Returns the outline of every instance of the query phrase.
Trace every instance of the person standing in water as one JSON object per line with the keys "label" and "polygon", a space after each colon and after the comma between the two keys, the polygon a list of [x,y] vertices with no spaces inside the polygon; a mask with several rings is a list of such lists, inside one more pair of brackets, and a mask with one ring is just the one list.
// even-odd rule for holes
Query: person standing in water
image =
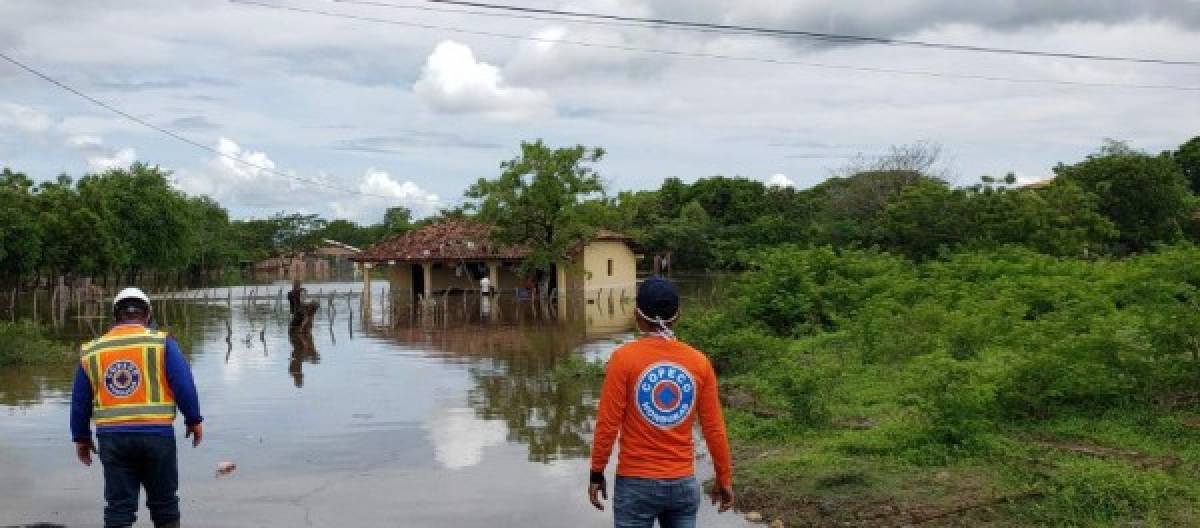
{"label": "person standing in water", "polygon": [[717,482],[710,494],[722,513],[734,505],[731,456],[718,394],[717,378],[710,362],[702,353],[675,339],[672,328],[679,319],[679,297],[673,285],[665,279],[654,277],[644,281],[637,291],[636,302],[637,325],[643,337],[616,350],[609,361],[601,394],[592,452],[588,496],[593,506],[600,510],[605,508],[600,498],[607,499],[607,485],[604,473],[615,442],[620,442],[614,497],[614,525],[618,528],[651,528],[656,520],[661,528],[693,528],[701,500],[701,489],[694,475],[693,423],[698,419],[715,468]]}
{"label": "person standing in water", "polygon": [[73,385],[70,423],[78,459],[86,466],[92,465],[92,454],[97,452],[89,422],[95,422],[105,483],[104,527],[108,528],[129,527],[135,522],[140,490],[144,487],[147,495],[146,504],[156,528],[178,528],[180,519],[176,446],[173,423],[178,409],[185,416],[186,437],[191,437],[193,447],[198,446],[203,438],[203,419],[191,371],[176,340],[166,333],[148,329],[151,314],[150,299],[139,289],[127,288],[116,295],[113,306],[116,325],[105,335],[84,345]]}

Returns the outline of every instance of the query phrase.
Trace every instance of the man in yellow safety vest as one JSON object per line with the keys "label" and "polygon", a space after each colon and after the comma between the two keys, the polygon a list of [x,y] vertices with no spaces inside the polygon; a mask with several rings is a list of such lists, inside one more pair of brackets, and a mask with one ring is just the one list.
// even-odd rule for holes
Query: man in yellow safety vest
{"label": "man in yellow safety vest", "polygon": [[[140,490],[145,487],[147,508],[156,527],[178,527],[180,520],[176,450],[173,423],[178,409],[185,417],[186,435],[192,438],[193,447],[198,446],[204,436],[197,394],[190,369],[176,340],[165,333],[147,328],[151,313],[150,299],[138,288],[126,288],[116,295],[113,306],[116,325],[104,336],[83,345],[73,388],[71,414],[71,428],[78,458],[84,465],[91,466],[93,453],[98,453],[104,469],[106,507],[104,511],[105,528],[132,526],[135,521]],[[90,424],[95,421],[99,450],[93,441]]]}

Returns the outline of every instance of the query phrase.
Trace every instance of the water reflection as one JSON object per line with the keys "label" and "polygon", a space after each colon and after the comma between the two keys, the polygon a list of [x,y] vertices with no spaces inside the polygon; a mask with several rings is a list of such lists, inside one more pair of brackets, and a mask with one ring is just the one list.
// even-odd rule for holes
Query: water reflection
{"label": "water reflection", "polygon": [[[452,410],[442,418],[446,427],[434,430],[435,437],[443,429],[474,435],[494,435],[505,429],[507,441],[526,444],[529,461],[544,463],[567,458],[583,458],[588,456],[599,390],[599,380],[585,380],[561,373],[556,369],[564,359],[579,352],[584,343],[627,331],[631,322],[618,309],[611,312],[588,307],[584,320],[519,324],[497,324],[458,322],[438,328],[407,327],[397,329],[392,337],[407,346],[435,351],[447,360],[465,364],[474,385],[468,390],[467,401],[475,416],[471,421]],[[476,460],[480,437],[476,436],[469,446],[451,451],[458,454],[443,463],[451,467]],[[500,429],[488,423],[504,424]]]}
{"label": "water reflection", "polygon": [[304,384],[304,363],[316,365],[320,360],[320,356],[316,349],[311,332],[305,329],[294,327],[290,327],[288,333],[288,337],[292,350],[288,366],[288,371],[291,375],[296,388],[302,388]]}
{"label": "water reflection", "polygon": [[76,362],[64,362],[64,364],[51,367],[16,367],[0,368],[0,405],[19,407],[29,406],[46,400],[67,398],[67,392]]}

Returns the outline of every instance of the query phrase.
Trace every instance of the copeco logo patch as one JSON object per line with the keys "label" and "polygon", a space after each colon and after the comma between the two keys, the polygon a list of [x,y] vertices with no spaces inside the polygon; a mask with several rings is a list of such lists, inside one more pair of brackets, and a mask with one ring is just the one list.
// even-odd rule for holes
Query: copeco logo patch
{"label": "copeco logo patch", "polygon": [[140,385],[142,375],[137,365],[131,361],[125,360],[120,360],[109,365],[104,374],[104,384],[107,391],[114,396],[119,397],[127,397],[134,393]]}
{"label": "copeco logo patch", "polygon": [[639,376],[636,388],[636,403],[641,416],[653,426],[663,429],[672,428],[684,422],[694,407],[696,386],[692,374],[684,368],[671,362],[660,362],[650,366]]}

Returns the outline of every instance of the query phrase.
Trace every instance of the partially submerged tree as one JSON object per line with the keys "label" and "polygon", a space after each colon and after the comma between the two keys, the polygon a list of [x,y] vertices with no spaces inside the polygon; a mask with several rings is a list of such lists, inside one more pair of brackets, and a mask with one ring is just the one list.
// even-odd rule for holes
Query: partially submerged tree
{"label": "partially submerged tree", "polygon": [[497,225],[497,238],[504,243],[524,245],[531,253],[524,265],[527,271],[550,269],[556,262],[561,261],[580,240],[591,235],[594,227],[586,223],[581,204],[585,199],[602,195],[604,186],[598,174],[590,165],[601,160],[605,153],[603,149],[578,146],[554,149],[538,141],[521,143],[521,156],[501,163],[502,174],[494,180],[480,179],[468,189],[465,195],[478,201],[473,206],[481,219]]}

